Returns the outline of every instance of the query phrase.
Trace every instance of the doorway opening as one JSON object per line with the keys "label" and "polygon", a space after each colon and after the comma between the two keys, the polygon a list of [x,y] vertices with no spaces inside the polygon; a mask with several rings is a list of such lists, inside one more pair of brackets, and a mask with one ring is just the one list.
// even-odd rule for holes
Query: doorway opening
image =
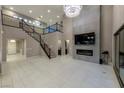
{"label": "doorway opening", "polygon": [[26,58],[26,47],[25,40],[23,39],[8,39],[7,42],[7,62],[10,62],[18,60],[22,60]]}

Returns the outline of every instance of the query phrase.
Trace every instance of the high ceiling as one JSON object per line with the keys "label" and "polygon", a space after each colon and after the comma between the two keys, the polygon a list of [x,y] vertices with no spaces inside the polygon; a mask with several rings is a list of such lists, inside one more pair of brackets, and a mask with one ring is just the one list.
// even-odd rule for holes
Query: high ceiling
{"label": "high ceiling", "polygon": [[[3,7],[8,8],[12,10],[23,14],[28,16],[33,17],[33,18],[41,20],[49,24],[54,24],[52,23],[58,22],[62,20],[64,14],[63,7],[62,5],[6,5]],[[40,16],[40,19],[39,18]]]}

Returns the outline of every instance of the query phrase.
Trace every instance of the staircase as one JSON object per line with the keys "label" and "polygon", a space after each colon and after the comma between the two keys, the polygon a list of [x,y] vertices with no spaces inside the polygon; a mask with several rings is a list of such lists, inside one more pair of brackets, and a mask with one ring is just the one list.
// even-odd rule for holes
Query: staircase
{"label": "staircase", "polygon": [[[49,59],[57,57],[56,56],[56,55],[46,43],[42,38],[42,36],[41,38],[42,34],[39,33],[35,31],[34,27],[28,24],[22,19],[20,20],[11,16],[4,14],[2,14],[2,25],[13,27],[19,28],[23,30],[24,32],[25,30],[25,34],[26,33],[38,42],[42,48]],[[44,35],[50,33],[56,32],[57,31],[61,32],[62,27],[63,26],[57,23],[55,24],[50,26],[43,29],[43,35]]]}

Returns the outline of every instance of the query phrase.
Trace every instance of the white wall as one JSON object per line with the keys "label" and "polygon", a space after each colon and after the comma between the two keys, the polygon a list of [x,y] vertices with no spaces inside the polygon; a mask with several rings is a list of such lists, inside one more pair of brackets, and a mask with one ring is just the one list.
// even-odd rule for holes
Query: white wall
{"label": "white wall", "polygon": [[100,39],[101,45],[100,44],[101,50],[100,48],[101,52],[106,51],[110,52],[109,53],[109,62],[113,61],[112,60],[112,33],[113,27],[112,29],[113,25],[113,16],[112,18],[113,14],[113,6],[111,5],[105,5],[101,7],[101,30],[100,34],[101,40]]}
{"label": "white wall", "polygon": [[[72,57],[73,53],[72,55],[73,51],[72,53],[73,49],[73,35],[72,22],[72,18],[67,18],[66,15],[63,19],[63,33],[64,31],[63,35],[64,39],[63,37],[63,44],[65,40],[69,40],[69,55],[71,55]],[[65,46],[62,47],[65,49]],[[64,45],[65,45],[65,44],[64,43]],[[65,54],[65,51],[64,52]]]}
{"label": "white wall", "polygon": [[62,33],[58,32],[53,32],[55,33],[51,33],[43,35],[42,36],[43,40],[45,41],[55,54],[56,55],[58,55],[58,49],[59,47],[58,40],[63,40],[61,39],[62,37]]}
{"label": "white wall", "polygon": [[[62,55],[65,55],[65,40],[69,40],[69,55],[73,56],[72,55],[73,47],[72,41],[74,40],[72,40],[73,36],[72,23],[72,19],[70,18],[64,17],[63,20],[63,33],[57,32],[51,33],[44,35],[41,36],[44,38],[45,42],[47,42],[47,43],[53,51],[53,53],[54,51],[57,56],[58,54],[58,50],[61,46],[62,50]],[[61,43],[58,42],[60,39]]]}
{"label": "white wall", "polygon": [[113,33],[114,33],[119,29],[122,24],[124,24],[124,5],[117,5],[113,6]]}

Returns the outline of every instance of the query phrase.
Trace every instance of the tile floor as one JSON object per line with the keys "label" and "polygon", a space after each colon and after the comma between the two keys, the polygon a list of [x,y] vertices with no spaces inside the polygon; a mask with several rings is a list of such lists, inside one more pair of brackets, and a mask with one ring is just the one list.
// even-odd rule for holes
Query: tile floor
{"label": "tile floor", "polygon": [[20,60],[18,61],[23,60],[25,59],[25,55],[23,55],[19,53],[15,54],[14,56],[14,54],[12,55],[7,55],[7,61],[10,62],[14,62]]}
{"label": "tile floor", "polygon": [[103,87],[110,88],[114,88],[119,87],[119,85],[113,70],[112,67],[112,66],[101,65],[97,64],[74,59],[69,56],[64,56],[55,58],[50,60],[45,57],[38,56],[32,57],[26,59],[24,58],[17,60],[19,56],[15,57],[11,56],[10,59],[12,59],[7,61],[9,62],[3,63],[3,64],[2,70],[3,68],[3,72],[0,77],[0,87],[9,87],[14,88],[12,87],[19,88],[62,88],[90,88],[88,87],[95,88],[100,88],[98,87],[105,88]]}

